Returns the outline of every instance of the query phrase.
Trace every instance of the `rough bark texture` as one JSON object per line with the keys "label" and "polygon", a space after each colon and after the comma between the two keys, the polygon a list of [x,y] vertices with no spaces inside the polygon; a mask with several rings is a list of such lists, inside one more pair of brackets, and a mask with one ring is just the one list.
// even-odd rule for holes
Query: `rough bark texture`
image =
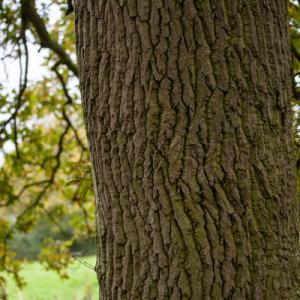
{"label": "rough bark texture", "polygon": [[291,89],[287,11],[287,0],[205,0],[201,1],[151,0],[77,0],[75,4],[78,55],[84,113],[94,171],[96,195],[98,250],[97,272],[101,290],[101,299],[238,299],[292,299],[295,288],[296,258],[298,243],[298,208],[296,204],[293,154],[292,150],[290,101]]}

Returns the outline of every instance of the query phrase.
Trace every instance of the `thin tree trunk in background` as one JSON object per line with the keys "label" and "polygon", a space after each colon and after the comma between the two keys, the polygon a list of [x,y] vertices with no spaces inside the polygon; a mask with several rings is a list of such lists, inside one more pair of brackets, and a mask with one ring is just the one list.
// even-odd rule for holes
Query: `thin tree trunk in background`
{"label": "thin tree trunk in background", "polygon": [[181,1],[167,0],[77,0],[75,4],[78,60],[84,113],[94,172],[96,201],[98,253],[97,270],[102,299],[232,299],[236,300],[249,299],[293,299],[296,284],[298,240],[298,208],[296,200],[294,160],[292,151],[290,98],[291,94],[290,50],[288,34],[287,0],[248,1],[226,0]]}

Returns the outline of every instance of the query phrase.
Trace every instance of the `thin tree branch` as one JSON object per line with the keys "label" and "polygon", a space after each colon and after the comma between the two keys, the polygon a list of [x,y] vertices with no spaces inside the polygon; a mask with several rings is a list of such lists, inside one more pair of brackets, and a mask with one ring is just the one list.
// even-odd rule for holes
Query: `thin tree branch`
{"label": "thin tree branch", "polygon": [[72,61],[69,56],[61,46],[54,40],[50,37],[43,19],[39,15],[36,9],[35,0],[22,0],[21,3],[23,12],[27,19],[33,26],[36,32],[40,39],[40,43],[42,47],[48,48],[57,54],[61,62],[67,66],[71,70],[75,76],[78,76],[78,69],[76,65]]}
{"label": "thin tree branch", "polygon": [[72,1],[73,0],[67,0],[68,10],[67,8],[66,15],[68,15],[74,11],[74,7]]}
{"label": "thin tree branch", "polygon": [[[13,121],[12,127],[14,136],[14,140],[16,152],[17,157],[20,158],[19,152],[17,136],[17,119],[18,113],[22,105],[22,101],[23,95],[27,87],[28,78],[29,58],[29,54],[27,44],[26,31],[28,22],[22,9],[21,17],[22,15],[22,25],[21,30],[20,37],[17,42],[19,46],[19,52],[20,70],[19,91],[16,98],[16,102],[14,111],[8,119],[0,123],[0,134],[4,132],[8,124]],[[22,54],[20,40],[22,41],[24,48],[25,56],[25,60],[24,79],[23,77]]]}
{"label": "thin tree branch", "polygon": [[59,73],[58,68],[60,62],[57,62],[52,68],[52,69],[55,73],[62,87],[64,93],[67,100],[66,103],[63,108],[63,116],[65,120],[70,126],[73,132],[74,132],[75,138],[78,144],[79,144],[83,151],[86,151],[87,149],[83,142],[81,140],[76,129],[72,123],[66,112],[66,111],[65,107],[68,105],[73,103],[73,100],[68,90],[65,82],[62,75]]}
{"label": "thin tree branch", "polygon": [[6,236],[4,240],[7,241],[9,237],[13,231],[18,225],[23,217],[38,205],[50,187],[51,187],[55,180],[55,176],[59,168],[61,163],[60,159],[63,151],[64,139],[70,128],[71,127],[67,124],[64,131],[60,137],[58,145],[58,149],[56,154],[53,158],[57,159],[56,160],[56,164],[52,170],[51,176],[47,179],[47,183],[32,203],[28,206],[26,208],[23,212],[19,214],[16,221],[11,227]]}

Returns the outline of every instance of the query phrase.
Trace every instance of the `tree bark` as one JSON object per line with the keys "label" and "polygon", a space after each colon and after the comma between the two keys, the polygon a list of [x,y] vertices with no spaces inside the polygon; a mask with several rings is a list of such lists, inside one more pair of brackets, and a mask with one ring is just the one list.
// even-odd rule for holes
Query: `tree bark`
{"label": "tree bark", "polygon": [[298,239],[298,210],[295,191],[295,165],[293,154],[291,132],[291,90],[290,47],[288,33],[287,0],[205,0],[201,1],[157,0],[77,0],[75,4],[78,61],[84,114],[94,172],[97,237],[97,271],[102,299],[238,299],[293,299],[296,287]]}

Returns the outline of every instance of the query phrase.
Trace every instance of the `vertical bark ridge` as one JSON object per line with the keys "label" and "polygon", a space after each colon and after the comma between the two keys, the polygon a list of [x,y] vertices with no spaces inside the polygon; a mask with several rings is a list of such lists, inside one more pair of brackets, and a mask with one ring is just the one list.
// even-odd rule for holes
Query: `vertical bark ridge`
{"label": "vertical bark ridge", "polygon": [[97,272],[103,299],[291,299],[297,270],[296,256],[298,240],[298,210],[295,200],[294,164],[292,154],[290,103],[290,69],[287,18],[287,0],[226,1],[124,0],[76,1],[76,25],[79,68],[84,112],[93,165],[96,194],[98,253]]}

